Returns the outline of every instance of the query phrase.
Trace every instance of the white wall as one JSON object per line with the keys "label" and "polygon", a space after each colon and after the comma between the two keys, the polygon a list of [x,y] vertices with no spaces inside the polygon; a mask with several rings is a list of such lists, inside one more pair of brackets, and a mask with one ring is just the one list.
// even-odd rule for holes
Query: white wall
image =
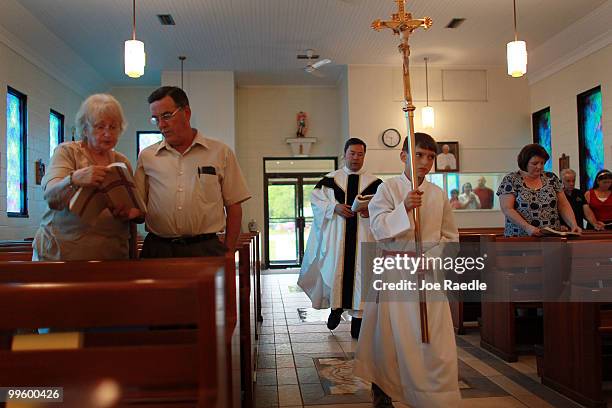
{"label": "white wall", "polygon": [[604,156],[606,168],[612,168],[612,44],[608,46],[592,54],[554,74],[530,86],[530,108],[532,113],[550,106],[552,139],[553,163],[553,170],[558,171],[558,158],[564,153],[570,156],[570,166],[578,172],[579,162],[577,103],[576,95],[600,85],[602,90],[602,123],[604,139]]}
{"label": "white wall", "polygon": [[[450,91],[472,95],[475,84],[468,82],[442,83],[443,70],[452,70],[453,68],[429,66],[429,103],[435,108],[436,120],[435,129],[422,129],[419,109],[425,105],[425,80],[423,67],[415,67],[411,69],[413,99],[416,107],[414,124],[416,131],[425,131],[439,141],[458,141],[460,148],[460,164],[462,172],[507,172],[516,168],[516,156],[521,147],[531,141],[528,86],[526,79],[514,79],[507,76],[503,67],[489,68],[473,68],[479,71],[486,71],[485,100],[475,100],[451,101]],[[366,168],[373,173],[399,173],[403,168],[398,156],[401,145],[394,149],[386,148],[381,141],[381,133],[388,128],[395,128],[405,135],[407,130],[402,107],[401,69],[396,67],[374,66],[348,66],[348,103],[350,135],[365,140],[368,145]],[[460,227],[480,226],[503,226],[503,216],[500,211],[488,212],[466,212],[456,213],[456,218]]]}
{"label": "white wall", "polygon": [[[46,73],[0,41],[0,150],[1,154],[0,179],[0,239],[21,239],[34,236],[46,205],[42,196],[42,188],[35,184],[35,171],[34,162],[40,158],[48,166],[50,157],[49,150],[49,115],[51,108],[65,115],[65,139],[70,140],[74,118],[83,97],[67,87]],[[6,95],[8,85],[27,96],[27,193],[29,218],[9,218],[6,214],[6,179],[7,175],[6,162]]]}
{"label": "white wall", "polygon": [[124,132],[117,145],[116,150],[126,155],[135,169],[137,160],[137,131],[155,131],[158,129],[150,123],[150,113],[147,98],[157,87],[115,87],[107,91],[114,96],[119,101],[123,108],[125,117],[128,122],[128,126]]}
{"label": "white wall", "polygon": [[299,111],[308,113],[308,132],[306,136],[319,139],[311,149],[311,156],[337,156],[340,148],[340,104],[337,87],[317,87],[281,86],[279,87],[250,87],[238,88],[236,92],[237,104],[237,129],[236,152],[250,191],[253,197],[243,205],[243,230],[250,219],[255,219],[261,230],[264,226],[263,185],[263,157],[291,157],[290,148],[285,139],[294,137],[297,129],[296,116]]}
{"label": "white wall", "polygon": [[[233,149],[236,145],[235,128],[235,96],[234,73],[230,71],[190,71],[184,73],[184,89],[189,99],[192,113],[191,125],[203,132],[206,137],[221,140]],[[180,72],[163,71],[161,81],[163,86],[180,86]]]}

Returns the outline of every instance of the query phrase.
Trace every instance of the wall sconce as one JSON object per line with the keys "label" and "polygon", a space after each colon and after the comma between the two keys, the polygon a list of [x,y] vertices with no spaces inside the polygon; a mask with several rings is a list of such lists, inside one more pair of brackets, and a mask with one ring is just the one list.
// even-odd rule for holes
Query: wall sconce
{"label": "wall sconce", "polygon": [[42,160],[43,159],[38,159],[35,163],[35,181],[36,185],[41,185],[42,181],[42,179],[44,176],[46,171],[46,167]]}

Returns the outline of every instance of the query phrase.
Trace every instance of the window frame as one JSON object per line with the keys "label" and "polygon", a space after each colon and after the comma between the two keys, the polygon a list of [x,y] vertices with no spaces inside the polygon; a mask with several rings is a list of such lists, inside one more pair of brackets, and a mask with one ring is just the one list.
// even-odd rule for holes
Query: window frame
{"label": "window frame", "polygon": [[[56,146],[64,142],[65,140],[65,134],[64,136],[65,128],[65,116],[59,112],[53,109],[50,109],[50,116],[52,115],[59,119],[60,124],[59,129],[59,133],[58,137],[57,144]],[[49,157],[52,157],[54,151],[50,151],[49,153]]]}
{"label": "window frame", "polygon": [[160,140],[163,140],[163,134],[158,130],[146,130],[144,131],[137,131],[136,134],[136,156],[137,158],[140,154],[140,135],[143,134],[143,135],[150,134],[158,134],[162,135],[162,139]]}
{"label": "window frame", "polygon": [[[9,94],[19,99],[20,102],[19,107],[21,122],[21,145],[22,149],[21,166],[21,177],[22,175],[21,190],[22,206],[20,212],[8,212],[8,201],[7,204],[7,217],[14,218],[29,218],[28,209],[27,182],[27,162],[28,158],[27,151],[27,126],[28,122],[27,111],[27,95],[7,85],[7,95]],[[7,180],[6,184],[8,189],[8,157],[7,160]],[[6,150],[8,155],[8,131],[6,137],[7,148]],[[7,119],[7,132],[8,130],[8,117]],[[8,200],[8,191],[7,192],[7,202]]]}
{"label": "window frame", "polygon": [[[601,95],[602,103],[602,112],[603,110],[603,95],[601,85],[598,85],[590,89],[581,93],[576,96],[577,106],[578,141],[579,153],[579,167],[580,187],[583,192],[593,187],[588,185],[589,178],[586,167],[587,158],[586,153],[586,149],[594,146],[587,146],[587,142],[585,132],[585,123],[586,119],[585,112],[586,99],[594,94],[598,93]],[[601,146],[595,147],[603,152],[605,148],[605,138],[602,130],[602,137]],[[605,166],[605,151],[602,166],[603,169]],[[600,118],[601,122],[604,119]],[[596,172],[600,170],[599,168]]]}
{"label": "window frame", "polygon": [[[552,140],[552,119],[550,106],[547,107],[532,113],[532,131],[533,143],[539,144],[544,147],[548,154],[549,154],[550,158],[545,164],[545,171],[553,172],[552,163],[553,165]],[[540,129],[539,125],[542,119],[548,113],[548,123],[550,130],[550,146],[545,146],[542,142],[541,135],[539,131]]]}

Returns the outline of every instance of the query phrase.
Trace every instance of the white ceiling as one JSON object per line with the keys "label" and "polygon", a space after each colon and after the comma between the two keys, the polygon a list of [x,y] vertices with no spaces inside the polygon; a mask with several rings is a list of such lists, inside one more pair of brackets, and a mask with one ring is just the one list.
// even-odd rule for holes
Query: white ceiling
{"label": "white ceiling", "polygon": [[[147,57],[146,74],[138,80],[130,79],[123,74],[123,42],[131,37],[132,0],[16,0],[112,85],[159,85],[161,70],[179,70],[178,55],[186,55],[185,70],[235,70],[238,85],[275,84],[335,84],[343,64],[399,64],[396,47],[397,41],[389,31],[377,33],[368,27],[375,18],[388,19],[396,6],[394,0],[137,0],[137,38],[145,42]],[[505,43],[513,39],[512,16],[512,0],[407,0],[407,10],[416,18],[430,16],[435,24],[429,31],[417,30],[411,40],[413,61],[420,66],[423,57],[428,56],[432,65],[453,65],[488,66],[505,64]],[[517,0],[519,38],[526,40],[530,50],[536,48],[577,20],[587,15],[608,0]],[[311,47],[324,58],[331,58],[334,63],[321,69],[326,78],[316,78],[302,71],[305,62],[296,59],[295,54]],[[177,26],[161,27],[156,14],[172,14]],[[468,19],[457,30],[446,29],[445,25],[455,16]]]}

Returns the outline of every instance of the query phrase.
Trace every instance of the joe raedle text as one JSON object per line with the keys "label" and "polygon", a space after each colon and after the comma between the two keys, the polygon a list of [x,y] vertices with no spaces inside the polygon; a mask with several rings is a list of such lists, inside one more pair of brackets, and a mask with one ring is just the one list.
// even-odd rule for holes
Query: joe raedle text
{"label": "joe raedle text", "polygon": [[373,281],[373,288],[378,291],[414,291],[418,290],[433,291],[443,290],[448,291],[487,291],[487,284],[479,280],[475,280],[468,282],[456,282],[447,279],[442,282],[428,282],[423,279],[420,283],[420,287],[415,281],[403,280],[396,282],[385,282],[382,280],[378,279]]}

